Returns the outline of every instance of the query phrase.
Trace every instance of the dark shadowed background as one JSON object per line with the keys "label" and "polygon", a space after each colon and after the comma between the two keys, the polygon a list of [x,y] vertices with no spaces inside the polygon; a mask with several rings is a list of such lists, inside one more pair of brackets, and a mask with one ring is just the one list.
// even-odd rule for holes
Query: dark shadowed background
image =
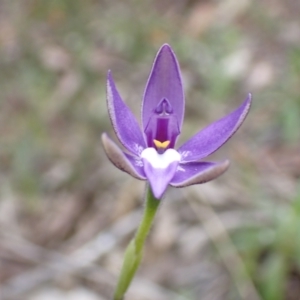
{"label": "dark shadowed background", "polygon": [[231,167],[223,176],[212,182],[183,189],[168,189],[147,244],[143,263],[128,294],[128,300],[294,300],[300,299],[300,66],[300,1],[252,0],[195,1],[191,0],[124,1],[94,0],[26,0],[20,1],[0,0],[0,300],[110,300],[122,262],[125,248],[138,224],[143,206],[144,183],[133,179],[110,164],[103,151],[100,140],[101,132],[113,134],[106,107],[105,80],[107,70],[111,69],[121,95],[139,118],[142,94],[155,54],[163,43],[169,43],[175,51],[181,66],[186,98],[186,115],[180,143],[206,125],[230,112],[241,103],[249,92],[253,93],[254,102],[248,118],[236,135],[214,155],[213,159],[230,159]]}

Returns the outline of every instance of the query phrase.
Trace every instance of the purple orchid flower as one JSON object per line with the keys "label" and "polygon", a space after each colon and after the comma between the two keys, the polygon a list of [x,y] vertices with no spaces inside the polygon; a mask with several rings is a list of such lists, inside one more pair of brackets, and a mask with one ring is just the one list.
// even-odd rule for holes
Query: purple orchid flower
{"label": "purple orchid flower", "polygon": [[161,198],[169,184],[174,187],[182,187],[206,182],[214,179],[224,173],[229,165],[229,161],[217,162],[209,162],[199,161],[216,151],[234,134],[244,121],[249,111],[251,103],[251,93],[246,99],[241,106],[226,116],[203,129],[176,150],[174,148],[182,126],[184,115],[184,106],[185,102],[179,65],[174,53],[169,45],[164,44],[158,52],[156,57],[145,89],[142,107],[142,131],[136,119],[128,107],[121,98],[117,90],[110,71],[107,78],[107,101],[109,114],[115,133],[127,152],[122,151],[105,133],[101,136],[106,154],[113,164],[118,168],[141,180],[148,180],[154,195],[157,199]]}

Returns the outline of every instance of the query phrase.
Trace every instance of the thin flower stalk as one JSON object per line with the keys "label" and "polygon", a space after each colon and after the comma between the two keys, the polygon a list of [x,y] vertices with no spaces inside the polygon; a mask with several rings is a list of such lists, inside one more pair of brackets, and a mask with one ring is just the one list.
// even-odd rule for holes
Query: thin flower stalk
{"label": "thin flower stalk", "polygon": [[123,265],[121,271],[115,292],[114,296],[114,300],[122,300],[124,295],[128,288],[140,264],[143,255],[143,251],[145,240],[150,230],[155,216],[160,203],[159,199],[155,198],[151,190],[148,185],[146,193],[146,200],[143,217],[135,236],[131,241],[128,246],[125,253]]}

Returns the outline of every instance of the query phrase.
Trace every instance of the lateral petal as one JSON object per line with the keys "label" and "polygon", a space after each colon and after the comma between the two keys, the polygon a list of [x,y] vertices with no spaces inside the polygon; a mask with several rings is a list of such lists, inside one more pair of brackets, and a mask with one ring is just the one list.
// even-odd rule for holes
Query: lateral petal
{"label": "lateral petal", "polygon": [[109,159],[116,167],[125,172],[129,174],[135,178],[142,180],[145,180],[146,178],[143,166],[143,163],[141,159],[137,157],[132,156],[123,152],[107,135],[106,133],[103,133],[101,137],[105,152]]}
{"label": "lateral petal", "polygon": [[181,162],[185,163],[186,162],[196,161],[208,156],[214,152],[222,146],[237,130],[241,125],[245,119],[249,111],[251,104],[251,95],[250,93],[241,106],[226,116],[219,120],[211,124],[199,132],[190,139],[177,150],[181,155]]}
{"label": "lateral petal", "polygon": [[183,187],[191,185],[204,183],[214,179],[221,175],[228,169],[229,165],[229,161],[228,160],[219,163],[209,162],[193,162],[179,165],[175,174],[170,183],[173,187]]}
{"label": "lateral petal", "polygon": [[108,109],[111,121],[115,132],[118,138],[125,148],[132,153],[138,156],[145,147],[146,147],[142,132],[136,119],[129,108],[124,102],[121,98],[117,90],[112,76],[109,70],[107,77],[107,101]]}
{"label": "lateral petal", "polygon": [[143,128],[145,129],[154,110],[161,100],[164,98],[168,100],[173,108],[173,112],[177,119],[181,130],[184,114],[184,95],[179,65],[175,55],[171,48],[168,44],[164,44],[158,52],[153,64],[144,93],[142,108],[142,116]]}

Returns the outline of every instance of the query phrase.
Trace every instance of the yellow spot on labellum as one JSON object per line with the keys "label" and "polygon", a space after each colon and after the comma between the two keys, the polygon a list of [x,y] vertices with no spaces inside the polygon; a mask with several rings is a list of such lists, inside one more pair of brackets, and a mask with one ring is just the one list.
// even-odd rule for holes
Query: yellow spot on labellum
{"label": "yellow spot on labellum", "polygon": [[170,141],[166,140],[168,141],[161,142],[157,140],[154,139],[153,141],[156,147],[160,149],[164,149],[167,148],[170,143]]}

